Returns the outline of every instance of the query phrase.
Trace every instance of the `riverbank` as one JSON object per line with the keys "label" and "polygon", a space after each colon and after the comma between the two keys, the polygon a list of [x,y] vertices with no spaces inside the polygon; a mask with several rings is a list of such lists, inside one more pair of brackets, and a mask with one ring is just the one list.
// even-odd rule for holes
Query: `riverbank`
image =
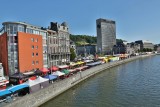
{"label": "riverbank", "polygon": [[138,56],[123,60],[115,62],[103,64],[95,67],[93,67],[84,71],[78,73],[72,76],[61,81],[56,82],[52,84],[48,87],[40,90],[40,91],[25,96],[20,99],[6,105],[6,107],[14,107],[12,106],[19,107],[36,107],[46,102],[51,99],[67,90],[80,82],[104,70],[118,65],[132,61],[138,59],[147,57],[152,55],[145,55],[141,56]]}

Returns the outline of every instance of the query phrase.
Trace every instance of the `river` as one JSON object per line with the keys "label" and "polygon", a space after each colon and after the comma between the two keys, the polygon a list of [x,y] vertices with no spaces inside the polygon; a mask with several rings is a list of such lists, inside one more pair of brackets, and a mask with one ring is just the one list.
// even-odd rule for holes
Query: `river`
{"label": "river", "polygon": [[156,55],[158,56],[153,56],[146,58],[137,60],[124,64],[108,69],[86,80],[70,89],[62,94],[42,105],[40,106],[43,107],[160,107],[160,55]]}

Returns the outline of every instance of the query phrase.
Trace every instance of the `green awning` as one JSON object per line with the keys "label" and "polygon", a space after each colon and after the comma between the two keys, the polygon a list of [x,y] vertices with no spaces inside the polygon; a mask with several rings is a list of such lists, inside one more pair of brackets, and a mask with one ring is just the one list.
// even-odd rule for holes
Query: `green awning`
{"label": "green awning", "polygon": [[64,72],[62,73],[69,74],[70,71],[69,71],[65,69],[66,70],[61,71]]}

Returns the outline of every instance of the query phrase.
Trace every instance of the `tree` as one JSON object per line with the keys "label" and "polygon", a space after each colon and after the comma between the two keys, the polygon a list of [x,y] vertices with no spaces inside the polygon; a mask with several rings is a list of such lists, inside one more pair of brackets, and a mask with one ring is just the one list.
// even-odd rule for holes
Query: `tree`
{"label": "tree", "polygon": [[70,60],[73,61],[75,59],[76,55],[74,49],[75,48],[70,48],[70,54],[71,52],[70,56]]}
{"label": "tree", "polygon": [[143,52],[146,52],[146,48],[143,48]]}

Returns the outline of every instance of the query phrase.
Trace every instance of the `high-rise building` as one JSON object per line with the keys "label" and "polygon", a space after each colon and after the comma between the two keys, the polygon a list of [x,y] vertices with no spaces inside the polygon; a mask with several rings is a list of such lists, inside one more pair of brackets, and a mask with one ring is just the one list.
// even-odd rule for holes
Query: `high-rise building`
{"label": "high-rise building", "polygon": [[103,54],[109,53],[107,54],[112,53],[112,49],[115,44],[116,46],[116,25],[115,21],[110,20],[106,19],[103,19],[101,18],[96,20],[97,30],[97,49],[98,53],[105,53]]}
{"label": "high-rise building", "polygon": [[0,62],[2,62],[4,69],[6,75],[11,75],[17,72],[23,72],[28,71],[34,69],[45,67],[48,67],[47,62],[47,46],[46,42],[47,38],[47,32],[46,30],[42,30],[41,27],[35,26],[22,22],[4,22],[1,30],[0,41]]}

